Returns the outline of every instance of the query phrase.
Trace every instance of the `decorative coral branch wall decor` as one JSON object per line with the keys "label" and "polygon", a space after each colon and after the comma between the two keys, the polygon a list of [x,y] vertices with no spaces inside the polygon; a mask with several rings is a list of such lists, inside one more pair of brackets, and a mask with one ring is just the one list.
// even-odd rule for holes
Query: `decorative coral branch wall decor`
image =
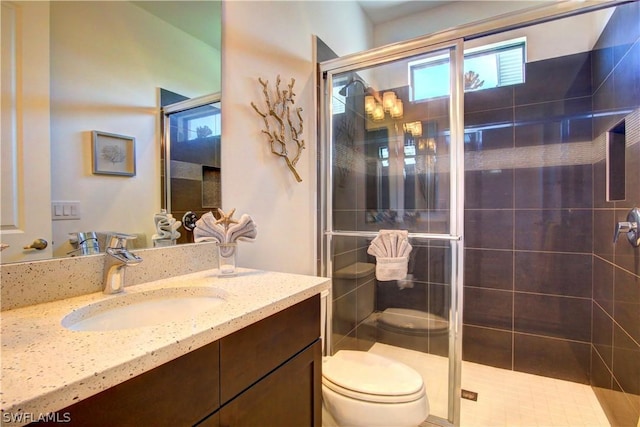
{"label": "decorative coral branch wall decor", "polygon": [[[295,79],[291,79],[287,89],[281,90],[280,86],[281,80],[279,74],[276,79],[274,100],[268,88],[268,81],[257,78],[262,87],[266,105],[266,111],[262,111],[251,101],[252,108],[263,118],[265,128],[261,132],[267,135],[271,151],[275,155],[283,158],[298,182],[303,181],[295,167],[305,147],[304,139],[302,139],[303,126],[302,107],[293,108],[295,94],[293,90]],[[295,154],[292,158],[287,150],[288,146],[292,146],[296,149]]]}

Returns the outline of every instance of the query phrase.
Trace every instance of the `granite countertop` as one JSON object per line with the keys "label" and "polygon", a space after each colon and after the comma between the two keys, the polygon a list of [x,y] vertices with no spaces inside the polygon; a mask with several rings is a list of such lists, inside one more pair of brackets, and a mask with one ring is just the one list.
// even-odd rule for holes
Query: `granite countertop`
{"label": "granite countertop", "polygon": [[163,288],[188,287],[212,287],[220,290],[225,302],[205,312],[185,320],[129,329],[110,331],[71,331],[61,325],[62,318],[72,311],[89,304],[124,295],[105,295],[101,292],[1,312],[2,421],[7,422],[10,416],[20,412],[32,417],[25,422],[36,420],[40,414],[45,414],[62,409],[77,401],[88,397],[232,333],[330,288],[330,279],[318,277],[244,269],[239,268],[237,276],[228,278],[218,277],[217,270],[210,270],[127,287],[124,293],[129,294]]}

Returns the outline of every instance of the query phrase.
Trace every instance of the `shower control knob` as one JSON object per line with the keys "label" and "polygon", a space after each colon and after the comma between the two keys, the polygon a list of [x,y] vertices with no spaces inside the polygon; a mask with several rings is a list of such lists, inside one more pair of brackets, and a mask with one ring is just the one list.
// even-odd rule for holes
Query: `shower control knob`
{"label": "shower control knob", "polygon": [[627,233],[631,231],[635,231],[637,227],[637,224],[633,222],[617,222],[615,229],[614,239],[614,243],[616,243],[618,239],[620,233],[625,232],[623,233]]}
{"label": "shower control knob", "polygon": [[632,246],[636,247],[640,247],[640,232],[639,228],[640,220],[640,209],[634,207],[627,216],[627,221],[619,222],[616,223],[613,242],[616,244],[620,233],[626,233],[629,241]]}
{"label": "shower control knob", "polygon": [[182,220],[182,224],[185,229],[189,231],[193,231],[194,230],[196,226],[196,222],[198,219],[197,215],[193,212],[191,211],[187,211],[183,216]]}

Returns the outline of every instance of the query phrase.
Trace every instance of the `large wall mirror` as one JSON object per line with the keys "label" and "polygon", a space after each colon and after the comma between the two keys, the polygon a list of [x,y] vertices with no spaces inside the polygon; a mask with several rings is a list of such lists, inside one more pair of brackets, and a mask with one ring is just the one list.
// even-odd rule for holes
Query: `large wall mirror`
{"label": "large wall mirror", "polygon": [[[49,256],[58,257],[80,255],[71,237],[77,233],[95,232],[100,233],[120,232],[139,236],[133,243],[134,248],[151,247],[156,227],[153,216],[162,209],[161,87],[191,99],[221,91],[221,1],[56,1],[49,2],[2,1],[3,150],[5,143],[5,125],[14,120],[16,144],[26,143],[21,157],[25,165],[42,156],[50,167],[50,173],[15,180],[16,195],[47,191],[51,201],[41,214],[50,224]],[[103,152],[95,147],[92,139],[96,132],[120,136],[116,141],[128,148],[132,140],[135,159],[135,174],[106,174],[101,172],[113,170],[107,163],[96,174],[92,160]],[[5,88],[13,85],[19,99],[17,121],[10,117]],[[3,251],[2,263],[36,260],[20,247],[23,258],[9,256],[10,250]],[[27,90],[27,80],[35,75],[44,88],[37,94],[34,89]],[[36,139],[26,135],[31,130],[43,126],[47,129]],[[15,25],[12,45],[5,34],[12,19]],[[3,217],[1,242],[11,237]],[[3,180],[3,200],[9,193]],[[69,208],[73,210],[72,220],[65,214]],[[50,123],[39,124],[41,116]],[[6,87],[5,80],[13,78]]]}

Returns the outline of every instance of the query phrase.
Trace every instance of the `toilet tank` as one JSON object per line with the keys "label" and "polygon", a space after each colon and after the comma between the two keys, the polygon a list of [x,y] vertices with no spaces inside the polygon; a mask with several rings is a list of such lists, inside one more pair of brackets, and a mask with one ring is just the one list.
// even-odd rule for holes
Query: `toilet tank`
{"label": "toilet tank", "polygon": [[[376,296],[375,264],[362,262],[356,262],[334,271],[332,279],[333,282],[332,287],[333,291],[332,298],[333,302],[332,306],[333,312],[331,317],[333,326],[342,325],[342,329],[346,326],[359,328],[370,315],[374,312]],[[335,331],[344,335],[347,330]]]}

